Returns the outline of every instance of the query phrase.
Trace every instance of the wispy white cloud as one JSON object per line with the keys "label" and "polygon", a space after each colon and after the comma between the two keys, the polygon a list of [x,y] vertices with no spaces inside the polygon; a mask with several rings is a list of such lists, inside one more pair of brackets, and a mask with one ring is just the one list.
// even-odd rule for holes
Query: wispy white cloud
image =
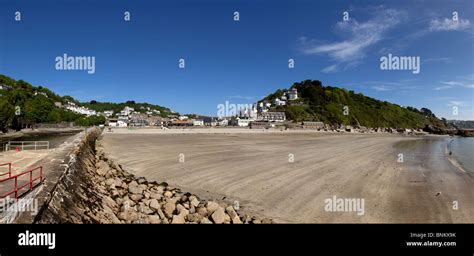
{"label": "wispy white cloud", "polygon": [[305,37],[299,38],[303,46],[303,52],[308,55],[325,54],[329,56],[336,64],[327,67],[323,69],[323,72],[333,72],[340,68],[340,64],[348,65],[352,65],[365,57],[367,49],[384,39],[386,32],[401,22],[401,18],[403,15],[399,11],[392,9],[388,9],[375,12],[375,17],[364,22],[359,22],[355,19],[345,22],[337,22],[336,29],[349,36],[348,38],[340,42],[326,43],[321,43],[314,40],[309,40]]}
{"label": "wispy white cloud", "polygon": [[447,18],[443,19],[435,19],[430,21],[429,31],[459,31],[468,29],[470,26],[470,21],[461,19],[455,20]]}
{"label": "wispy white cloud", "polygon": [[420,87],[416,84],[418,80],[419,79],[400,79],[402,80],[394,81],[366,81],[359,83],[364,87],[365,87],[378,91],[401,91],[399,92],[406,91],[404,92],[409,91],[419,88]]}
{"label": "wispy white cloud", "polygon": [[321,70],[321,72],[326,73],[334,73],[338,71],[339,69],[338,70],[338,65],[334,64],[335,65],[331,65],[327,67],[325,67],[325,68]]}
{"label": "wispy white cloud", "polygon": [[378,85],[376,86],[372,86],[371,88],[377,91],[392,91],[394,88],[392,86],[382,85]]}
{"label": "wispy white cloud", "polygon": [[452,100],[448,102],[447,105],[450,106],[463,106],[467,103],[464,101],[460,101]]}
{"label": "wispy white cloud", "polygon": [[434,90],[438,90],[436,91],[441,90],[449,89],[453,88],[453,86],[447,85],[443,86],[439,86],[434,88]]}
{"label": "wispy white cloud", "polygon": [[451,89],[457,87],[469,88],[474,89],[474,83],[470,83],[462,81],[441,81],[440,83],[443,85],[434,88],[434,90],[440,90]]}

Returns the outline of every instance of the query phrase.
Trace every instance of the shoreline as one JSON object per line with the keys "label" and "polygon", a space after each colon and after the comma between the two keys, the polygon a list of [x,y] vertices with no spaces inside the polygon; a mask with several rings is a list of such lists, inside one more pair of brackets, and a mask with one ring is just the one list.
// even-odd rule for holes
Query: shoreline
{"label": "shoreline", "polygon": [[451,153],[452,151],[449,147],[453,140],[450,140],[452,141],[446,143],[445,152],[447,158],[451,164],[459,170],[465,173],[467,173],[467,172],[464,168],[464,167],[459,160],[455,157],[450,155],[450,151]]}

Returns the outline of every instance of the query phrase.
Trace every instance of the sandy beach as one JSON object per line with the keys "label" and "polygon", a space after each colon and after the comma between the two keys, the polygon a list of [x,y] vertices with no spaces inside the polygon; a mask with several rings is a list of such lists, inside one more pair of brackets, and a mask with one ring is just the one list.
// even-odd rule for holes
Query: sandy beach
{"label": "sandy beach", "polygon": [[[147,129],[114,129],[110,132],[105,130],[100,142],[108,155],[127,170],[139,176],[143,176],[151,180],[162,181],[207,198],[224,198],[230,202],[237,201],[245,210],[272,218],[279,222],[317,223],[474,223],[474,178],[471,171],[464,172],[450,162],[446,153],[446,138],[441,136],[418,137],[387,134],[348,134],[301,131],[269,131],[242,129],[184,129],[169,130]],[[359,215],[355,212],[330,212],[325,209],[325,200],[334,196],[338,198],[365,199],[364,214]],[[399,162],[400,154],[403,154],[403,162]]]}

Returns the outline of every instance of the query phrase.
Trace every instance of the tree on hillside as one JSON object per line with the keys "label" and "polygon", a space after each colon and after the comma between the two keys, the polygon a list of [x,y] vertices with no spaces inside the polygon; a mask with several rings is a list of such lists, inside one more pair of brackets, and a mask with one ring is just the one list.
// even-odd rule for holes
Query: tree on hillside
{"label": "tree on hillside", "polygon": [[431,110],[427,108],[421,108],[421,113],[427,117],[435,117],[434,113]]}
{"label": "tree on hillside", "polygon": [[29,101],[25,104],[24,112],[25,118],[26,120],[34,123],[38,123],[47,122],[49,114],[55,107],[46,97],[42,96],[38,96],[33,98],[33,100]]}
{"label": "tree on hillside", "polygon": [[14,112],[14,108],[8,101],[6,97],[0,97],[0,129],[2,132],[6,132],[9,126],[10,127],[11,125],[13,120]]}

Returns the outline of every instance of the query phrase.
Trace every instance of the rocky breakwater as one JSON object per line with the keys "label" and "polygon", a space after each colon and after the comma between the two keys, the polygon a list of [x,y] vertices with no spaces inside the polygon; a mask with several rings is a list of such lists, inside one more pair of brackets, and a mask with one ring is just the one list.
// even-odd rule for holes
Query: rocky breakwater
{"label": "rocky breakwater", "polygon": [[76,155],[70,163],[70,167],[67,173],[58,185],[50,202],[37,218],[37,223],[127,223],[172,224],[190,223],[213,224],[272,223],[272,219],[251,216],[242,212],[234,206],[222,201],[210,201],[201,199],[197,196],[190,193],[184,193],[179,189],[170,187],[165,183],[149,182],[144,178],[135,176],[127,172],[106,157],[100,146],[96,149],[96,140],[99,135],[98,131],[89,134],[85,140],[80,146]]}

